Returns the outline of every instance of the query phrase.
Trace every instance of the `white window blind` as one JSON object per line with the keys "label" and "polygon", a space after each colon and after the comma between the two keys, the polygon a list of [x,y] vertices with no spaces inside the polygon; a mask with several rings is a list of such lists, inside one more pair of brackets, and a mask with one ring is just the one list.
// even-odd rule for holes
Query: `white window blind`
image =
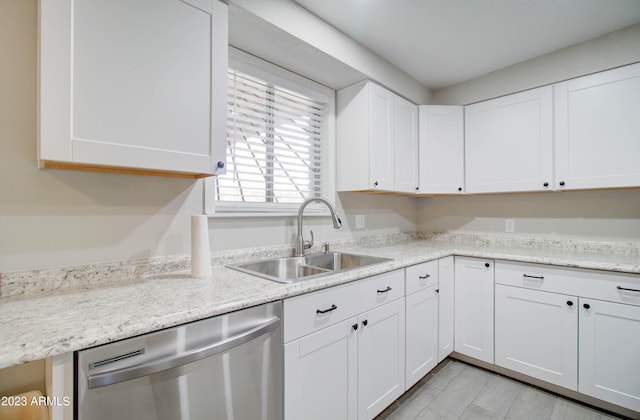
{"label": "white window blind", "polygon": [[227,173],[218,177],[215,192],[218,203],[236,203],[266,211],[271,207],[276,211],[288,204],[299,204],[307,198],[321,195],[321,168],[322,162],[321,143],[328,104],[235,70],[229,70],[228,75]]}

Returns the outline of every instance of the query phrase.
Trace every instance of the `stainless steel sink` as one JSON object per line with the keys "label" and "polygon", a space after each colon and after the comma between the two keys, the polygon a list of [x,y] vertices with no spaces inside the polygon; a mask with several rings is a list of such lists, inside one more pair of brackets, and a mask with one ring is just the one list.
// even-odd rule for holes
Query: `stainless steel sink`
{"label": "stainless steel sink", "polygon": [[229,265],[226,267],[274,281],[285,283],[292,283],[297,281],[320,277],[321,276],[380,263],[392,260],[387,258],[336,252],[332,252],[299,257],[285,257],[238,264]]}

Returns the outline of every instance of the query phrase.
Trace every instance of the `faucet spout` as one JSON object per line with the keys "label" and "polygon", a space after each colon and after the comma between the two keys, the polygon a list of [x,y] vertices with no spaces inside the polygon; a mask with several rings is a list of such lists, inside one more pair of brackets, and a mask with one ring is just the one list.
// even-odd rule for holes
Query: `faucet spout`
{"label": "faucet spout", "polygon": [[297,219],[297,225],[296,256],[304,256],[304,252],[313,245],[313,233],[311,241],[305,241],[303,237],[303,213],[308,204],[314,202],[318,202],[324,204],[329,209],[332,219],[334,229],[338,229],[342,226],[342,222],[336,212],[335,208],[331,202],[324,198],[320,197],[313,197],[304,201],[299,207]]}

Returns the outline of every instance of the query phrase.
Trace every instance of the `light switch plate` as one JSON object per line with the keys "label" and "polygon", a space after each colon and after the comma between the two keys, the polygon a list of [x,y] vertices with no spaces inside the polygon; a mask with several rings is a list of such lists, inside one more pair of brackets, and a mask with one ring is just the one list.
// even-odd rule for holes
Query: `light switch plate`
{"label": "light switch plate", "polygon": [[365,227],[365,216],[363,215],[356,215],[355,218],[355,228],[358,229],[364,229]]}
{"label": "light switch plate", "polygon": [[505,219],[505,232],[510,233],[516,232],[515,231],[515,223],[514,219]]}

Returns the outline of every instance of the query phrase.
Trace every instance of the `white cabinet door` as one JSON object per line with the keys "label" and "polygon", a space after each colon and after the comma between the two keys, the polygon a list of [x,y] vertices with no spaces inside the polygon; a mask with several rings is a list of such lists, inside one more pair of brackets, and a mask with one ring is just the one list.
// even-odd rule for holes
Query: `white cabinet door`
{"label": "white cabinet door", "polygon": [[455,257],[455,351],[468,356],[490,363],[494,363],[494,271],[493,260],[489,260],[461,257]]}
{"label": "white cabinet door", "polygon": [[286,344],[284,348],[285,356],[285,382],[284,386],[285,420],[336,419],[348,420],[357,418],[357,377],[358,361],[357,318],[352,318]]}
{"label": "white cabinet door", "polygon": [[577,347],[578,297],[508,286],[497,284],[495,288],[495,364],[573,390],[577,390]]}
{"label": "white cabinet door", "polygon": [[470,105],[465,107],[465,143],[466,193],[476,193],[526,191],[540,191],[552,188],[553,162],[553,115],[552,86],[548,86]]}
{"label": "white cabinet door", "polygon": [[[399,299],[363,314],[358,317],[358,411],[358,420],[368,420],[373,418],[405,392],[405,299]],[[324,413],[323,419],[334,418]]]}
{"label": "white cabinet door", "polygon": [[640,64],[628,66],[572,80],[555,85],[556,173],[556,188],[571,189],[621,187],[640,186],[640,142],[637,137],[640,130]]}
{"label": "white cabinet door", "polygon": [[640,307],[635,306],[581,298],[580,302],[579,331],[579,392],[640,412]]}
{"label": "white cabinet door", "polygon": [[337,177],[336,182],[338,191],[355,191],[374,190],[416,193],[419,181],[418,154],[418,117],[417,108],[414,104],[371,82],[363,82],[337,91],[337,108],[336,135]]}
{"label": "white cabinet door", "polygon": [[[371,184],[371,188],[390,191],[394,190],[394,95],[385,89],[372,83],[369,83],[370,93],[370,152],[370,172],[369,176]],[[345,158],[352,159],[352,156]],[[343,141],[348,141],[348,139],[343,139]]]}
{"label": "white cabinet door", "polygon": [[438,362],[438,300],[437,285],[412,293],[406,297],[406,369],[405,380],[407,389],[411,387],[436,366]]}
{"label": "white cabinet door", "polygon": [[421,105],[419,109],[419,171],[420,179],[419,186],[421,194],[458,194],[463,192],[464,188],[464,108],[460,106],[443,106]]}
{"label": "white cabinet door", "polygon": [[438,300],[438,362],[444,360],[454,349],[454,256],[443,258],[438,261],[439,269]]}
{"label": "white cabinet door", "polygon": [[225,162],[226,133],[227,5],[214,0],[196,2],[173,0],[143,0],[127,2],[101,1],[41,0],[40,4],[39,141],[40,167],[84,169],[99,167],[129,168],[203,174],[213,174],[218,161]]}
{"label": "white cabinet door", "polygon": [[394,159],[394,191],[400,192],[415,193],[419,192],[418,140],[418,107],[412,103],[394,94],[394,148],[395,152]]}

